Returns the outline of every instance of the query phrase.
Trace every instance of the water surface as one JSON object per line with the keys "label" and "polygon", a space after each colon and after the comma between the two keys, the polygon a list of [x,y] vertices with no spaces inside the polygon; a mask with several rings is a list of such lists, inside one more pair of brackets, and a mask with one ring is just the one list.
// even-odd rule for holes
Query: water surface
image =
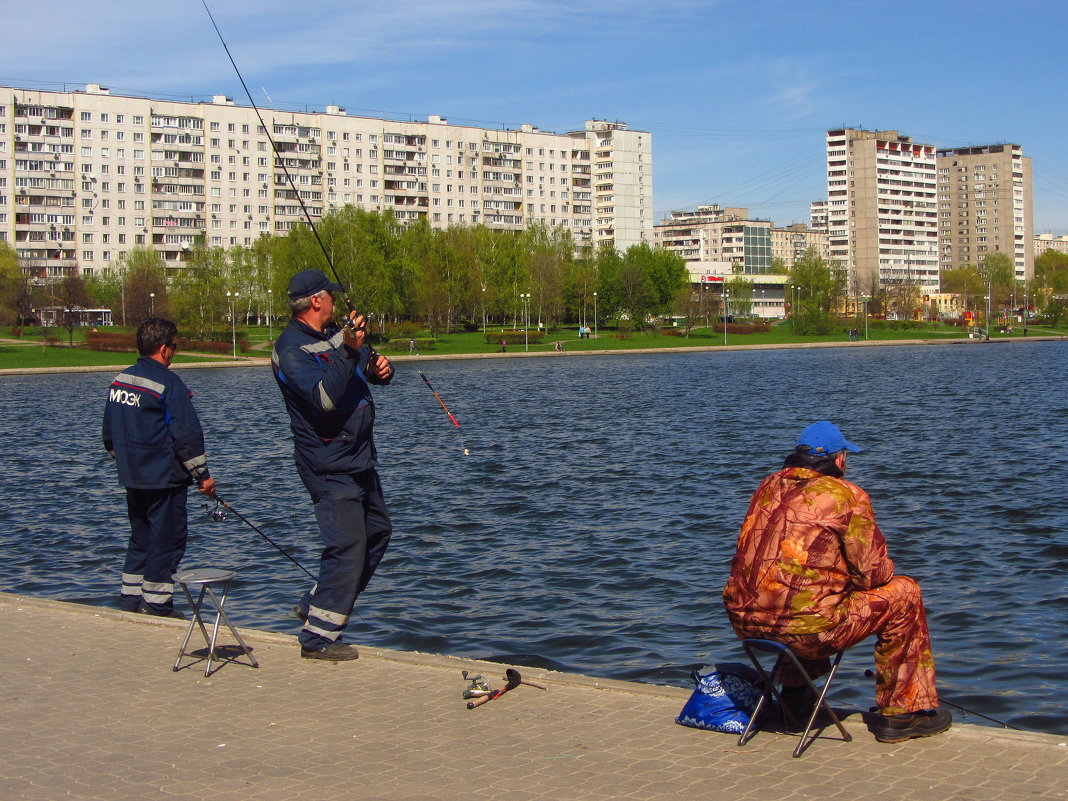
{"label": "water surface", "polygon": [[[688,671],[701,663],[743,658],[721,607],[720,593],[749,496],[766,473],[778,468],[803,425],[826,416],[866,451],[850,459],[849,478],[868,490],[899,570],[920,580],[928,607],[941,689],[947,699],[1022,728],[1067,733],[1068,473],[1063,447],[1068,440],[1068,343],[1008,343],[428,362],[420,364],[463,427],[455,430],[411,364],[400,364],[393,386],[376,389],[381,472],[396,531],[393,546],[354,616],[352,640],[382,647],[488,658],[623,679],[686,685]],[[109,375],[91,373],[0,378],[0,415],[7,486],[0,504],[0,586],[6,591],[113,606],[128,532],[123,494],[100,444],[99,425]],[[318,542],[311,506],[293,468],[286,413],[268,368],[181,370],[205,425],[210,466],[226,499],[314,573]],[[231,607],[239,624],[296,633],[287,611],[308,582],[304,574],[236,518],[215,524],[191,495],[191,542],[184,566],[228,567],[240,572]],[[834,696],[842,705],[871,706],[870,649],[867,644],[848,653]]]}

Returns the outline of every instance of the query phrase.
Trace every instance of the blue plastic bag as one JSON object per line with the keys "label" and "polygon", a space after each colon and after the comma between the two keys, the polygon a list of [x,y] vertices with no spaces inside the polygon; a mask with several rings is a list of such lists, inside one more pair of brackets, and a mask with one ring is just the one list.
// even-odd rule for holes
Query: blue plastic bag
{"label": "blue plastic bag", "polygon": [[678,724],[706,730],[741,734],[750,720],[750,715],[761,695],[758,675],[752,667],[739,663],[722,663],[703,667],[691,673],[696,687],[676,719]]}

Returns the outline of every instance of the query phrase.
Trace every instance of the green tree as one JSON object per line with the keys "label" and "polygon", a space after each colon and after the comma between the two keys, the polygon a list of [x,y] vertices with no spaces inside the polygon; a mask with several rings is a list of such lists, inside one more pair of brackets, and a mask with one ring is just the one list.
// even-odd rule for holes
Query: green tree
{"label": "green tree", "polygon": [[751,317],[752,311],[752,304],[753,282],[741,276],[735,276],[725,281],[724,285],[729,304],[727,312],[734,319]]}
{"label": "green tree", "polygon": [[1068,295],[1068,253],[1063,253],[1048,248],[1046,251],[1035,258],[1035,281],[1036,289],[1045,290],[1045,295]]}
{"label": "green tree", "polygon": [[[187,331],[194,339],[211,339],[217,337],[223,328],[223,322],[229,310],[226,293],[238,291],[238,298],[240,303],[240,284],[228,280],[226,252],[220,247],[208,247],[202,242],[198,242],[189,250],[189,257],[173,279],[170,298],[177,324],[183,331]],[[240,320],[240,309],[235,303],[235,310]]]}
{"label": "green tree", "polygon": [[170,317],[171,313],[167,289],[167,283],[163,262],[156,250],[146,247],[134,247],[125,256],[125,278],[124,283],[125,311],[130,325],[138,325],[151,316],[162,317]]}
{"label": "green tree", "polygon": [[788,290],[796,300],[791,313],[791,323],[796,333],[804,335],[813,334],[827,334],[834,330],[836,323],[835,312],[843,302],[846,289],[846,275],[838,266],[822,258],[815,247],[808,249],[794,265],[790,272]]}
{"label": "green tree", "polygon": [[7,325],[14,323],[20,324],[29,309],[29,287],[28,280],[21,267],[16,250],[5,241],[0,241],[0,324]]}
{"label": "green tree", "polygon": [[943,270],[940,277],[942,291],[949,293],[962,295],[965,302],[965,309],[970,310],[976,308],[977,300],[982,298],[986,292],[986,284],[976,267],[972,265],[966,265],[962,267]]}
{"label": "green tree", "polygon": [[74,328],[78,326],[81,319],[79,310],[88,307],[90,303],[90,297],[86,287],[85,279],[73,270],[69,270],[61,279],[53,285],[53,290],[56,294],[55,297],[61,304],[63,311],[59,319],[68,333],[68,345],[74,348],[73,337]]}

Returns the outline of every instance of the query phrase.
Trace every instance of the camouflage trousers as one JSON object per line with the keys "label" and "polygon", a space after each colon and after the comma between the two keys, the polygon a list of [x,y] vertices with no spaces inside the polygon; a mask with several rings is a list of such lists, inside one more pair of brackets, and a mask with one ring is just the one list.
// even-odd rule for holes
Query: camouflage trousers
{"label": "camouflage trousers", "polygon": [[[739,637],[761,637],[775,640],[789,646],[813,678],[829,672],[829,656],[855,645],[872,635],[876,635],[875,660],[876,688],[875,700],[881,714],[894,715],[934,708],[939,705],[935,681],[935,669],[927,623],[919,585],[908,576],[897,576],[888,583],[875,589],[850,593],[844,602],[844,612],[840,621],[832,629],[812,634],[770,634],[749,627],[735,628]],[[804,682],[787,663],[781,675],[785,686],[799,685]]]}

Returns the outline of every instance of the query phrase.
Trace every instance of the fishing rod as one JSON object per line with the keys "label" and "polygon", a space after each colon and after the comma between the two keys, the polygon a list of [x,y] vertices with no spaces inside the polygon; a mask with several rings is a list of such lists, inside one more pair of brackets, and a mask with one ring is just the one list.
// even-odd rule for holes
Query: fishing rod
{"label": "fishing rod", "polygon": [[[992,717],[974,711],[956,703],[950,701],[940,694],[939,699],[941,703],[953,707],[961,712],[963,718],[970,714],[976,716],[997,724],[1007,729],[1022,731],[1019,728]],[[875,673],[870,669],[866,669],[863,675],[867,678],[875,678]]]}
{"label": "fishing rod", "polygon": [[260,529],[252,523],[220,496],[217,494],[212,497],[218,505],[210,511],[210,515],[217,523],[226,520],[226,513],[223,509],[227,510],[235,515],[305,573],[305,574],[314,581],[318,579],[292,556]]}
{"label": "fishing rod", "polygon": [[[417,372],[428,387],[456,428],[460,430],[460,425],[441,398],[435,390],[421,369]],[[469,455],[469,451],[464,444],[462,433],[461,434],[461,444],[463,448],[464,455]]]}
{"label": "fishing rod", "polygon": [[[342,280],[324,243],[315,225],[312,217],[289,171],[284,158],[279,150],[270,130],[266,125],[262,115],[235,61],[205,0],[202,0],[202,4],[235,71],[250,103],[271,145],[273,153],[281,167],[305,217],[307,223],[314,236],[337,283],[342,286],[342,297],[350,313],[355,312],[356,308],[344,288],[345,284]],[[366,322],[358,328],[350,316],[345,318],[345,324],[356,330],[365,330]]]}

